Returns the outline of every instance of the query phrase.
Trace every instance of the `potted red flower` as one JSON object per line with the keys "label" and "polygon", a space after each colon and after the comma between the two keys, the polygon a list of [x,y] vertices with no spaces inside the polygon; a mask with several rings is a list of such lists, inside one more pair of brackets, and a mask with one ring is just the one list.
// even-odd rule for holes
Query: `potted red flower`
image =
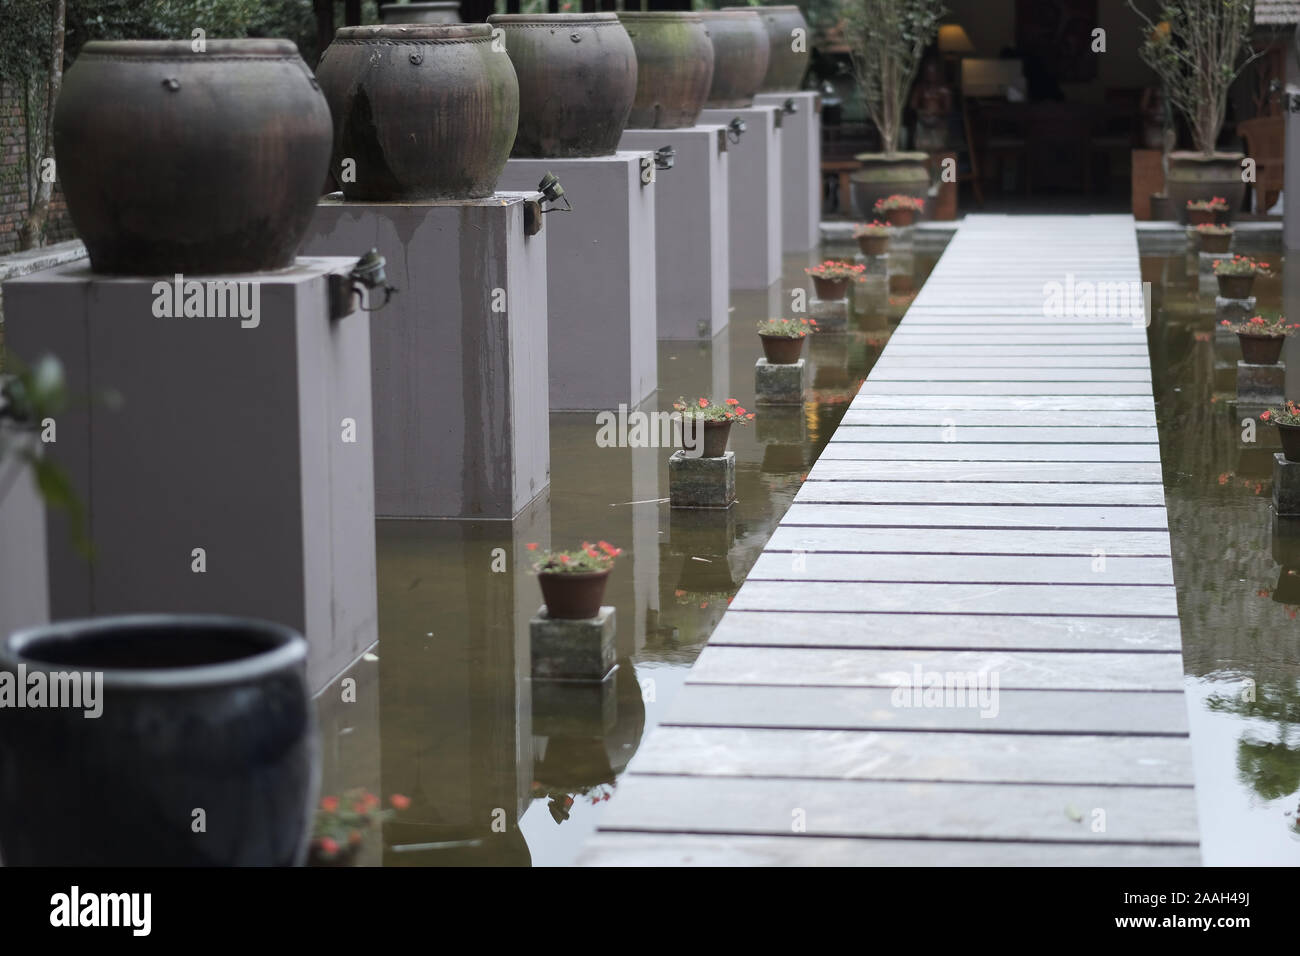
{"label": "potted red flower", "polygon": [[1195,227],[1195,232],[1199,240],[1199,248],[1201,252],[1212,253],[1225,253],[1229,251],[1234,230],[1231,226],[1213,223],[1203,223]]}
{"label": "potted red flower", "polygon": [[[581,548],[569,551],[544,551],[542,558],[533,565],[543,594],[547,615],[552,618],[566,620],[583,620],[596,617],[600,610],[609,573],[622,550],[603,540],[595,544],[583,542]],[[539,546],[534,542],[526,545],[529,551],[536,551]]]}
{"label": "potted red flower", "polygon": [[924,200],[912,196],[896,194],[877,200],[874,206],[874,211],[878,214],[884,214],[889,225],[902,227],[912,225],[924,207]]}
{"label": "potted red flower", "polygon": [[1270,275],[1268,263],[1259,261],[1247,256],[1235,255],[1230,259],[1214,260],[1214,270],[1220,295],[1226,298],[1243,299],[1251,296],[1254,280],[1257,275]]}
{"label": "potted red flower", "polygon": [[851,282],[862,281],[866,268],[865,264],[857,265],[843,261],[827,260],[816,266],[805,268],[805,272],[812,277],[818,298],[827,301],[845,298]]}
{"label": "potted red flower", "polygon": [[1226,319],[1221,322],[1222,326],[1237,334],[1241,347],[1244,361],[1250,364],[1272,365],[1279,361],[1286,338],[1300,328],[1300,325],[1287,323],[1284,316],[1265,317],[1258,315],[1243,322],[1234,323]]}
{"label": "potted red flower", "polygon": [[381,809],[379,798],[363,789],[350,789],[341,796],[326,796],[322,798],[314,822],[312,839],[310,844],[307,865],[336,867],[353,865],[363,844],[365,831],[376,829],[396,811],[407,809],[410,799],[397,793],[389,797],[391,809]]}
{"label": "potted red flower", "polygon": [[684,447],[694,436],[695,442],[702,445],[700,457],[715,458],[725,456],[732,424],[743,424],[755,418],[754,414],[746,411],[735,398],[728,398],[723,405],[714,404],[708,398],[698,398],[691,402],[681,399],[672,407],[681,414]]}
{"label": "potted red flower", "polygon": [[1209,200],[1189,200],[1186,205],[1188,225],[1195,226],[1202,224],[1211,224],[1223,222],[1229,211],[1229,204],[1225,198],[1216,197]]}
{"label": "potted red flower", "polygon": [[882,255],[888,251],[891,235],[891,227],[887,224],[874,219],[871,223],[857,226],[853,234],[863,255]]}
{"label": "potted red flower", "polygon": [[1300,462],[1300,407],[1293,401],[1287,401],[1283,407],[1261,412],[1258,419],[1270,423],[1278,427],[1284,456],[1288,462]]}
{"label": "potted red flower", "polygon": [[758,331],[766,360],[771,364],[794,364],[798,362],[802,352],[804,339],[816,329],[816,321],[807,318],[795,319],[783,319],[771,319],[758,324]]}

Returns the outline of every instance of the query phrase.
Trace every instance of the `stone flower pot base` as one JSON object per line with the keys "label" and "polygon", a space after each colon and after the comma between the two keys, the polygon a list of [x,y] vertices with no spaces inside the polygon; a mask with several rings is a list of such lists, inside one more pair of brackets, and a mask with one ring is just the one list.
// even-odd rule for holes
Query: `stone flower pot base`
{"label": "stone flower pot base", "polygon": [[759,358],[755,367],[755,393],[757,403],[769,405],[801,405],[804,401],[806,385],[806,364],[803,358],[792,364],[778,364],[769,362],[767,358]]}
{"label": "stone flower pot base", "polygon": [[614,607],[601,605],[592,616],[581,619],[555,618],[544,605],[529,622],[533,678],[601,681],[610,674],[616,663],[616,616]]}
{"label": "stone flower pot base", "polygon": [[735,453],[730,451],[719,457],[690,457],[684,450],[679,450],[671,456],[669,463],[669,479],[670,503],[672,508],[689,508],[722,509],[728,508],[735,502]]}
{"label": "stone flower pot base", "polygon": [[1268,405],[1281,405],[1285,398],[1285,389],[1286,367],[1283,363],[1269,364],[1254,364],[1243,361],[1237,361],[1237,397],[1240,402]]}
{"label": "stone flower pot base", "polygon": [[1277,515],[1291,517],[1300,516],[1300,426],[1278,426],[1283,442],[1283,451],[1274,454],[1272,501]]}

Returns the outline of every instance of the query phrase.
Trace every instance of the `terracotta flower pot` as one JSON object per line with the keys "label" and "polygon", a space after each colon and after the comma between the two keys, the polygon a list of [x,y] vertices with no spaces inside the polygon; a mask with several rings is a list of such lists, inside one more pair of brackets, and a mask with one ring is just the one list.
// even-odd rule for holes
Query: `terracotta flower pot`
{"label": "terracotta flower pot", "polygon": [[583,620],[596,617],[600,610],[610,570],[583,572],[539,572],[538,576],[548,616],[555,619],[570,620]]}
{"label": "terracotta flower pot", "polygon": [[1284,456],[1288,462],[1300,462],[1300,426],[1277,424]]}
{"label": "terracotta flower pot", "polygon": [[886,219],[891,226],[902,227],[913,225],[915,221],[916,215],[915,210],[904,208],[891,209],[886,211]]}
{"label": "terracotta flower pot", "polygon": [[1200,250],[1209,253],[1229,253],[1232,237],[1232,233],[1218,234],[1198,233],[1200,242]]}
{"label": "terracotta flower pot", "polygon": [[1247,364],[1274,365],[1279,361],[1286,337],[1279,335],[1260,335],[1238,332],[1238,337],[1241,347],[1243,359]]}
{"label": "terracotta flower pot", "polygon": [[803,348],[804,337],[794,337],[760,334],[765,359],[771,364],[795,364],[801,356]]}
{"label": "terracotta flower pot", "polygon": [[702,447],[700,457],[711,458],[723,457],[727,450],[732,421],[704,421],[701,428],[698,421],[686,417],[683,421],[683,448],[690,452],[695,446],[695,442],[702,442]]}
{"label": "terracotta flower pot", "polygon": [[833,279],[813,275],[812,277],[816,293],[818,298],[827,301],[842,299],[846,297],[850,282],[849,278]]}
{"label": "terracotta flower pot", "polygon": [[1255,275],[1216,275],[1220,295],[1226,298],[1237,299],[1244,299],[1251,295]]}
{"label": "terracotta flower pot", "polygon": [[860,251],[865,255],[881,255],[888,251],[891,237],[887,234],[858,236],[857,241]]}

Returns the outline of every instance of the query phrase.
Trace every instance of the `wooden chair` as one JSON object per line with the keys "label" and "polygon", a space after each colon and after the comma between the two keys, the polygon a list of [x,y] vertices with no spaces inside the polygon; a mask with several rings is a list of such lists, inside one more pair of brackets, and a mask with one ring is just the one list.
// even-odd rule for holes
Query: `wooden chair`
{"label": "wooden chair", "polygon": [[1274,205],[1283,186],[1284,176],[1284,118],[1280,115],[1258,117],[1236,123],[1236,130],[1245,142],[1247,156],[1255,160],[1255,183],[1256,211],[1262,214]]}

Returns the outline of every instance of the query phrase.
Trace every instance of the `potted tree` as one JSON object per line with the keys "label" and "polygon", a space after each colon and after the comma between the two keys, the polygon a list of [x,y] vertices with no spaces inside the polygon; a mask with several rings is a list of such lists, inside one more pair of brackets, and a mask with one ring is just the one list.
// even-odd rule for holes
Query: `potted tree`
{"label": "potted tree", "polygon": [[1259,261],[1247,256],[1236,255],[1229,259],[1215,260],[1214,271],[1221,296],[1234,299],[1245,299],[1251,295],[1254,280],[1257,275],[1270,275],[1268,263]]}
{"label": "potted tree", "polygon": [[807,318],[797,319],[768,319],[757,326],[766,360],[771,364],[793,364],[799,361],[802,351],[804,339],[816,329],[816,321]]}
{"label": "potted tree", "polygon": [[861,153],[854,157],[866,167],[850,176],[855,205],[863,215],[869,215],[877,199],[898,193],[916,196],[926,196],[930,183],[926,152],[900,152],[903,114],[925,51],[937,34],[939,19],[947,12],[940,0],[848,0],[845,6],[845,38],[850,48],[853,70],[870,115],[880,134],[882,153]]}
{"label": "potted tree", "polygon": [[1241,177],[1243,153],[1216,151],[1216,145],[1225,117],[1229,89],[1247,65],[1261,54],[1252,48],[1254,0],[1171,0],[1160,5],[1158,23],[1140,8],[1136,0],[1129,0],[1129,5],[1144,23],[1144,37],[1138,52],[1159,77],[1171,105],[1188,120],[1195,149],[1171,152],[1166,189],[1176,214],[1185,218],[1187,201],[1226,197],[1231,211],[1240,208],[1246,187]]}
{"label": "potted tree", "polygon": [[1293,401],[1287,401],[1283,407],[1261,412],[1259,416],[1260,420],[1273,424],[1278,428],[1285,459],[1289,462],[1300,462],[1300,407]]}
{"label": "potted tree", "polygon": [[697,443],[702,431],[702,448],[700,457],[715,458],[725,455],[732,424],[744,424],[755,417],[753,413],[748,413],[735,398],[726,399],[724,404],[715,404],[709,399],[701,397],[689,402],[683,398],[674,404],[674,409],[682,415],[683,444],[687,442],[687,430],[695,434]]}
{"label": "potted tree", "polygon": [[805,272],[812,277],[816,294],[821,300],[828,301],[842,299],[846,297],[850,282],[861,281],[866,268],[865,264],[856,264],[835,260],[827,260],[819,265],[805,268]]}
{"label": "potted tree", "polygon": [[[534,567],[542,591],[547,614],[552,618],[566,620],[583,620],[596,617],[600,610],[608,576],[621,550],[604,540],[594,544],[584,541],[581,548],[568,551],[545,551]],[[526,545],[529,551],[536,551],[539,546],[534,542]]]}
{"label": "potted tree", "polygon": [[874,220],[870,223],[860,225],[855,228],[853,235],[863,255],[882,255],[888,252],[891,235],[890,224]]}
{"label": "potted tree", "polygon": [[1222,326],[1237,334],[1241,346],[1243,359],[1246,363],[1269,365],[1278,363],[1287,337],[1295,333],[1300,325],[1286,323],[1284,315],[1266,317],[1258,315],[1243,322],[1234,323],[1226,319],[1221,322]]}

